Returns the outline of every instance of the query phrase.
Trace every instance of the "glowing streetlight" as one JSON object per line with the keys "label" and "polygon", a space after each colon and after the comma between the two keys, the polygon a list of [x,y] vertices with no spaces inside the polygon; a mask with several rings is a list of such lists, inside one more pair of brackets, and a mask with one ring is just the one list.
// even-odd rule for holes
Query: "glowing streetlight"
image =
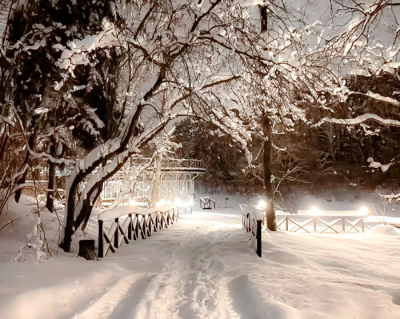
{"label": "glowing streetlight", "polygon": [[362,206],[359,210],[360,215],[364,215],[367,216],[369,212],[369,210],[366,206]]}
{"label": "glowing streetlight", "polygon": [[265,201],[261,200],[260,200],[258,204],[258,206],[262,209],[266,209],[267,205]]}
{"label": "glowing streetlight", "polygon": [[320,215],[321,213],[321,212],[316,206],[312,206],[310,210],[311,215]]}

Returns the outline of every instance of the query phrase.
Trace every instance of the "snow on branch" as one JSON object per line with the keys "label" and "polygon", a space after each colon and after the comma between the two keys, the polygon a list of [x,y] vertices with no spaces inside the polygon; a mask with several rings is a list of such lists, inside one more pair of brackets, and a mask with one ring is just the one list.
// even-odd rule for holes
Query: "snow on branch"
{"label": "snow on branch", "polygon": [[342,125],[357,125],[365,122],[369,120],[373,120],[385,125],[389,126],[393,126],[400,127],[400,121],[391,119],[384,119],[378,115],[374,114],[367,113],[351,119],[340,119],[328,118],[324,118],[320,121],[312,126],[313,127],[317,127],[323,124],[324,123],[330,123]]}
{"label": "snow on branch", "polygon": [[381,195],[380,193],[380,197],[389,201],[390,202],[395,201],[400,202],[400,193],[398,194],[392,194],[394,193],[387,195]]}
{"label": "snow on branch", "polygon": [[353,94],[354,94],[367,96],[384,102],[389,103],[393,105],[398,107],[400,106],[400,102],[395,99],[390,97],[386,97],[381,95],[377,93],[374,93],[370,91],[366,93],[356,92],[353,91],[348,93]]}

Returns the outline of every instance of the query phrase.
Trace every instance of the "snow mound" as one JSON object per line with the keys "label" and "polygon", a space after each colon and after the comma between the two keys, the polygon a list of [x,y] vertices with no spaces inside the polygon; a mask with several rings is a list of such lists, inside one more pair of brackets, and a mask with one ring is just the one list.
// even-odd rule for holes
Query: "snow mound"
{"label": "snow mound", "polygon": [[372,235],[379,236],[400,236],[400,231],[396,228],[394,226],[388,225],[378,225],[374,227],[368,232],[368,233]]}

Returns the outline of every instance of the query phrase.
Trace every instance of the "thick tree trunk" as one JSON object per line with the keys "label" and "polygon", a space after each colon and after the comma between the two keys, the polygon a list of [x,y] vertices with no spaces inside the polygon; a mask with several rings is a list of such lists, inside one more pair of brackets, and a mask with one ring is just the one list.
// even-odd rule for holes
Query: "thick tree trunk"
{"label": "thick tree trunk", "polygon": [[103,189],[103,184],[101,184],[97,190],[91,201],[88,200],[84,201],[84,204],[82,210],[86,213],[82,214],[78,215],[78,216],[74,223],[74,228],[76,229],[79,227],[83,220],[82,230],[83,232],[86,228],[92,212],[92,210]]}
{"label": "thick tree trunk", "polygon": [[263,155],[264,177],[265,190],[265,194],[269,203],[268,203],[266,212],[267,222],[267,227],[271,230],[276,231],[276,223],[275,214],[272,201],[273,195],[273,190],[271,181],[272,171],[271,165],[272,153],[272,128],[268,117],[264,114],[263,125],[263,130],[265,138],[263,145],[264,154]]}
{"label": "thick tree trunk", "polygon": [[[72,236],[74,232],[75,216],[75,199],[78,193],[78,185],[97,168],[102,164],[114,158],[125,151],[132,136],[136,136],[140,134],[137,130],[137,124],[142,111],[144,107],[144,102],[137,105],[136,111],[130,121],[129,126],[118,148],[114,150],[107,155],[96,160],[84,171],[79,171],[77,175],[73,177],[73,180],[68,191],[68,198],[67,202],[65,230],[63,241],[60,246],[65,252],[69,252],[71,248]],[[110,178],[125,164],[128,159],[134,152],[132,152],[109,173],[105,176],[102,177],[101,181],[95,184],[88,193],[88,197],[89,199],[93,191]],[[161,85],[165,75],[165,69],[162,69],[160,72],[156,81],[150,89],[145,93],[143,100],[147,101],[159,87]],[[142,145],[145,144],[164,129],[166,124],[161,126],[150,135],[147,138],[146,142],[142,140]],[[82,212],[80,209],[78,216],[82,221],[85,219],[87,211]],[[80,217],[81,214],[84,217]]]}
{"label": "thick tree trunk", "polygon": [[68,191],[67,207],[66,214],[67,214],[66,219],[64,235],[64,239],[60,246],[65,252],[70,252],[71,246],[72,236],[74,232],[73,226],[74,226],[75,202],[75,197],[77,196],[79,183],[84,179],[86,172],[82,172],[77,174],[74,179]]}

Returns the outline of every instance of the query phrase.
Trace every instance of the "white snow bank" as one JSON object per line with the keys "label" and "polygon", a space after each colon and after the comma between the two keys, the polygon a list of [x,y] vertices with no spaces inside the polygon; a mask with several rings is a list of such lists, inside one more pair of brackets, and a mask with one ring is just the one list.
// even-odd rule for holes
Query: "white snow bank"
{"label": "white snow bank", "polygon": [[[216,211],[200,211],[191,215],[182,215],[179,221],[168,228],[156,232],[147,239],[132,242],[119,248],[117,252],[98,262],[89,262],[80,258],[72,258],[63,254],[41,265],[10,263],[0,255],[0,318],[24,319],[43,318],[107,318],[111,319],[130,318],[142,319],[161,318],[341,318],[370,318],[389,319],[400,318],[400,294],[398,288],[400,280],[398,269],[400,258],[398,253],[399,238],[388,238],[384,236],[367,236],[363,234],[341,235],[305,234],[281,232],[263,232],[263,257],[259,258],[241,230],[241,220],[218,208]],[[225,205],[225,198],[216,199]],[[229,197],[230,203],[237,200]]]}
{"label": "white snow bank", "polygon": [[363,220],[367,223],[373,224],[374,223],[385,224],[396,225],[400,226],[400,217],[385,216],[377,215],[372,215],[374,216],[369,216]]}
{"label": "white snow bank", "polygon": [[[5,256],[10,259],[16,256],[22,246],[26,246],[28,242],[28,237],[39,218],[41,222],[39,235],[45,246],[41,250],[46,252],[46,258],[56,254],[59,250],[59,243],[61,238],[62,232],[63,217],[64,209],[57,210],[53,213],[49,212],[43,205],[38,205],[37,201],[33,198],[28,196],[22,195],[18,204],[15,202],[14,197],[10,198],[6,206],[0,215],[0,243],[6,240],[10,243]],[[92,238],[96,238],[97,234],[97,222],[91,219],[88,224],[85,235],[80,229],[76,232],[73,238],[73,243],[71,252],[77,252],[77,246],[79,239]],[[33,249],[25,249],[21,257],[18,261],[27,262],[35,261]]]}
{"label": "white snow bank", "polygon": [[[120,269],[118,274],[115,268],[92,262],[84,262],[71,256],[73,258],[57,258],[39,266],[32,266],[25,264],[16,264],[0,262],[2,286],[0,290],[0,318],[5,319],[28,319],[51,318],[71,318],[78,310],[87,308],[90,302],[102,296],[116,281],[116,277],[125,275]],[[91,318],[100,318],[96,316]]]}
{"label": "white snow bank", "polygon": [[378,225],[374,227],[368,232],[368,234],[376,236],[400,236],[400,231],[396,228],[394,226],[388,225]]}

